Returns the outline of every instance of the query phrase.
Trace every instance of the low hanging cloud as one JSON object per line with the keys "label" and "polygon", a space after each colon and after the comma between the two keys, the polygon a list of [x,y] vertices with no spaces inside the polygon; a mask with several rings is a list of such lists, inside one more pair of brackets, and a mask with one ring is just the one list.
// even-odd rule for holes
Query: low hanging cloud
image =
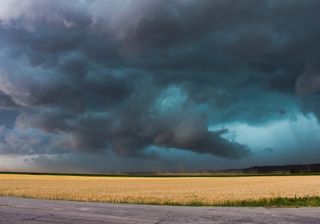
{"label": "low hanging cloud", "polygon": [[[0,152],[7,154],[56,154],[68,152],[104,153],[112,152],[125,157],[145,157],[147,147],[174,148],[229,158],[241,158],[250,154],[250,149],[246,146],[223,138],[223,131],[209,131],[209,127],[235,122],[240,122],[257,125],[273,121],[291,115],[280,111],[300,111],[320,115],[318,106],[319,78],[317,72],[310,72],[310,68],[316,68],[320,55],[320,32],[318,25],[320,2],[315,0],[305,1],[292,0],[242,1],[209,0],[157,1],[138,0],[134,1],[99,0],[87,1],[83,0],[55,1],[30,0],[18,1],[9,0],[1,2],[0,18],[0,111],[9,111],[12,116],[2,123]],[[30,137],[21,137],[21,132]]]}

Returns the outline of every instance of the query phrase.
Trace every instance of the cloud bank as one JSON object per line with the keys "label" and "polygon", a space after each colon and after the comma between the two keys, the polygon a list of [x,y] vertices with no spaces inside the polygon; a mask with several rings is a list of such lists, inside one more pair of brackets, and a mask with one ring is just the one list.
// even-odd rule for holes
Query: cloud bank
{"label": "cloud bank", "polygon": [[[292,0],[277,1],[194,0],[153,1],[141,0],[129,1],[103,0],[83,0],[57,1],[26,0],[22,1],[4,0],[0,10],[0,130],[0,153],[5,154],[36,155],[41,154],[113,153],[121,157],[154,157],[146,150],[152,146],[164,149],[173,148],[201,154],[207,154],[227,158],[244,158],[250,155],[252,150],[247,146],[222,137],[228,130],[222,126],[229,123],[238,122],[257,126],[290,117],[297,113],[320,115],[319,99],[320,83],[319,55],[320,51],[320,30],[318,26],[320,2],[315,0],[306,1]],[[211,131],[208,127],[220,125],[222,130]]]}

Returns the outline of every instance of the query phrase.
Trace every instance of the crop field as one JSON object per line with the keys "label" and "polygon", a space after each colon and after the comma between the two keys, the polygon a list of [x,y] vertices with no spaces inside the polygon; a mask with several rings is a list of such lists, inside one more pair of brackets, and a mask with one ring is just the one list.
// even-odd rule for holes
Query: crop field
{"label": "crop field", "polygon": [[320,176],[263,176],[241,177],[178,177],[174,178],[156,177],[99,177],[43,175],[14,175],[0,174],[0,196],[11,196],[44,199],[67,200],[98,202],[130,203],[147,204],[186,205],[246,205],[246,202],[252,202],[248,205],[260,205],[256,202],[264,202],[264,204],[272,205],[272,202],[282,201],[299,200],[306,200],[313,203],[313,205],[319,206],[320,186]]}

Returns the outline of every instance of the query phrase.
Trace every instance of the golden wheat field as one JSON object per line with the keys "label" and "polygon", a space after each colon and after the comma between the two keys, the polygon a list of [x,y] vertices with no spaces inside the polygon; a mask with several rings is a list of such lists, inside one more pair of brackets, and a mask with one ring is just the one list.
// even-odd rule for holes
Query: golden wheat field
{"label": "golden wheat field", "polygon": [[200,203],[206,205],[214,205],[232,201],[249,200],[255,200],[267,198],[286,197],[291,197],[320,196],[320,176],[274,176],[240,177],[189,177],[167,178],[131,177],[99,177],[65,176],[45,176],[23,175],[8,175],[2,174],[0,177],[0,196],[7,196],[28,197],[32,198],[103,202],[132,203],[161,204],[173,204],[188,205],[196,203]]}

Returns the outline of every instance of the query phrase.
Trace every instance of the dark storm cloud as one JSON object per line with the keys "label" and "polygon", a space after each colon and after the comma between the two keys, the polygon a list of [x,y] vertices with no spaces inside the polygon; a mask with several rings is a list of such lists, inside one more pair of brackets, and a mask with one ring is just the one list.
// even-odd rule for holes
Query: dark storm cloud
{"label": "dark storm cloud", "polygon": [[4,93],[5,92],[0,92],[0,106],[3,107],[10,107],[15,106],[15,104],[10,96]]}
{"label": "dark storm cloud", "polygon": [[279,115],[279,111],[289,111],[301,107],[302,111],[318,114],[319,109],[312,96],[320,90],[319,74],[317,68],[320,51],[320,30],[318,26],[320,1],[276,0],[260,1],[256,0],[240,1],[227,0],[135,1],[79,1],[48,1],[26,0],[21,4],[14,4],[15,1],[4,1],[4,7],[0,11],[0,108],[17,110],[19,114],[15,129],[2,129],[3,142],[0,151],[18,153],[22,143],[19,137],[7,137],[17,135],[23,130],[39,141],[31,141],[28,137],[21,154],[41,153],[40,146],[45,146],[43,153],[60,153],[66,150],[97,153],[111,151],[121,156],[146,157],[145,149],[151,146],[173,148],[231,158],[243,157],[250,154],[248,147],[222,138],[223,131],[209,131],[208,127],[236,121],[257,124],[283,118],[287,113]]}

